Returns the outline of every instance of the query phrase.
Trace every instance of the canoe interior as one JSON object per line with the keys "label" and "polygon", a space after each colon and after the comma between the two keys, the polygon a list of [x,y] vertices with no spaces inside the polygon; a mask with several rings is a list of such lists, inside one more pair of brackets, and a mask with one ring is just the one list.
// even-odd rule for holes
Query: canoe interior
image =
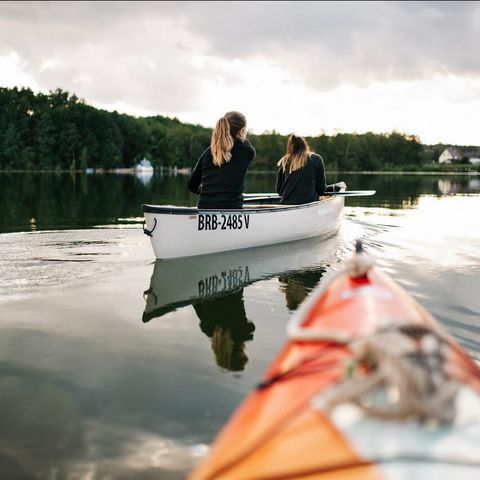
{"label": "canoe interior", "polygon": [[[303,208],[313,204],[289,205],[280,204],[280,197],[255,197],[253,198],[248,198],[244,200],[243,208],[239,209],[231,209],[227,210],[217,209],[212,209],[219,212],[221,211],[238,212],[246,209],[250,212],[253,210],[282,210]],[[211,211],[209,210],[200,210],[196,207],[181,207],[170,205],[157,205],[143,204],[142,207],[144,213],[153,213],[181,215],[194,215],[204,211]],[[335,197],[326,195],[319,198],[320,202],[332,200]]]}

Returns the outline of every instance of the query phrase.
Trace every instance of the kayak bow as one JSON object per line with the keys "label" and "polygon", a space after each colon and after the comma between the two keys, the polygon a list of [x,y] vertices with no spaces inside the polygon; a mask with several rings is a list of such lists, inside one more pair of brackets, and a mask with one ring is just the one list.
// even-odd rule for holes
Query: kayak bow
{"label": "kayak bow", "polygon": [[288,329],[289,339],[259,385],[246,399],[216,439],[208,456],[190,476],[190,480],[220,479],[251,480],[296,479],[378,479],[423,478],[472,480],[480,477],[480,369],[464,350],[443,330],[430,314],[388,276],[373,265],[358,244],[356,253],[346,268],[315,290],[291,320]]}

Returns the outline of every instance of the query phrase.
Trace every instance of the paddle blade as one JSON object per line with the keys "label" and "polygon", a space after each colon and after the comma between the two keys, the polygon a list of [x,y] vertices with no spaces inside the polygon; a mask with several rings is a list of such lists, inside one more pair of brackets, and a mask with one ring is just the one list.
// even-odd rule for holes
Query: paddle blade
{"label": "paddle blade", "polygon": [[244,193],[243,196],[245,198],[253,198],[260,197],[265,198],[278,197],[279,195],[275,193]]}
{"label": "paddle blade", "polygon": [[371,196],[375,194],[377,190],[361,190],[357,191],[353,191],[333,192],[329,192],[325,193],[326,195],[341,196]]}

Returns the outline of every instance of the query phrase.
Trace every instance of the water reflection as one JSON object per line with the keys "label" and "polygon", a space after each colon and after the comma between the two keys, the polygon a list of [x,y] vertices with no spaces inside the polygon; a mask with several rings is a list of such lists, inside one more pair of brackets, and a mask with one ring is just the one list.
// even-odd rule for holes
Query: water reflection
{"label": "water reflection", "polygon": [[252,340],[255,326],[252,320],[247,318],[244,302],[244,287],[258,281],[278,276],[282,290],[285,294],[287,307],[293,311],[316,285],[338,252],[342,243],[339,235],[326,239],[311,239],[274,246],[253,248],[244,250],[172,260],[159,260],[155,262],[149,288],[144,293],[146,303],[142,318],[144,323],[168,314],[181,307],[192,305],[200,321],[200,330],[210,338],[217,365],[231,371],[243,371],[249,358],[245,352],[246,342]]}
{"label": "water reflection", "polygon": [[[296,272],[300,275],[305,275],[304,282],[307,286],[313,282],[312,277],[320,278],[325,264],[331,261],[343,246],[338,235],[325,239],[317,238],[298,241],[285,244],[253,248],[229,252],[170,260],[157,260],[154,265],[149,288],[143,293],[147,303],[141,319],[146,322],[174,311],[178,308],[212,300],[234,292],[254,282],[283,274],[284,279]],[[300,273],[317,268],[317,273]]]}
{"label": "water reflection", "polygon": [[[186,177],[182,176],[155,174],[140,175],[97,174],[93,175],[61,173],[0,173],[0,232],[5,232],[92,227],[96,225],[119,223],[126,218],[137,219],[142,216],[141,205],[145,203],[193,206],[199,199],[185,188]],[[350,190],[376,189],[377,194],[371,197],[349,197],[346,206],[378,207],[403,209],[416,207],[420,195],[441,195],[453,193],[471,193],[480,191],[479,175],[444,175],[348,174],[337,172],[327,176],[330,183],[345,180]],[[246,180],[246,192],[272,192],[275,185],[275,172],[264,174],[248,173]]]}
{"label": "water reflection", "polygon": [[[208,443],[284,343],[284,329],[275,328],[288,317],[285,306],[294,311],[316,281],[324,281],[322,269],[329,270],[348,256],[354,238],[364,237],[380,266],[421,302],[476,359],[480,360],[479,248],[480,226],[476,219],[480,208],[480,195],[440,196],[437,176],[371,178],[360,175],[344,179],[351,189],[377,188],[375,198],[347,198],[347,207],[359,202],[336,237],[185,260],[152,262],[151,246],[139,227],[40,232],[48,225],[77,227],[133,215],[140,202],[188,204],[188,196],[184,196],[184,179],[156,176],[144,187],[134,176],[94,175],[74,180],[68,175],[19,175],[11,182],[0,175],[0,230],[39,228],[36,233],[0,235],[0,389],[2,396],[0,415],[0,470],[2,479],[103,478],[144,480],[154,478],[169,480],[184,478],[195,460],[190,446]],[[216,369],[214,347],[229,340],[250,357],[239,380]],[[268,191],[273,181],[267,175],[248,178],[250,191]],[[368,209],[366,202],[401,204],[417,203],[416,210]],[[478,187],[475,177],[459,178],[462,194]],[[218,307],[223,313],[218,322],[208,312]],[[234,313],[240,320],[233,325],[226,320]],[[147,288],[147,305],[141,294]],[[182,304],[190,307],[174,313]]]}
{"label": "water reflection", "polygon": [[285,294],[287,308],[291,311],[296,310],[309,294],[317,285],[326,271],[326,267],[320,267],[314,269],[291,273],[279,276],[280,288]]}
{"label": "water reflection", "polygon": [[145,186],[149,184],[152,179],[153,175],[153,172],[149,172],[145,171],[146,172],[140,171],[136,171],[135,174],[136,178]]}
{"label": "water reflection", "polygon": [[[250,268],[260,252],[251,251],[244,255],[236,253],[203,256],[169,261],[156,261],[151,279],[150,288],[143,294],[146,298],[146,307],[142,317],[143,322],[147,322],[156,317],[160,317],[186,305],[192,305],[200,321],[200,330],[210,338],[217,365],[222,368],[232,371],[243,371],[248,360],[245,350],[245,342],[253,339],[254,324],[247,319],[243,296],[243,287],[262,277],[262,273],[255,269],[255,277],[250,277]],[[268,266],[264,264],[264,270],[268,270]]]}
{"label": "water reflection", "polygon": [[97,225],[121,223],[123,218],[137,218],[142,216],[141,203],[194,205],[198,199],[185,188],[185,178],[181,176],[144,175],[124,174],[96,174],[92,175],[61,173],[0,173],[0,232],[15,232],[20,231],[77,228],[91,227]]}
{"label": "water reflection", "polygon": [[171,261],[156,261],[151,279],[150,288],[143,293],[146,300],[146,307],[142,317],[143,322],[147,322],[153,318],[162,316],[184,306],[193,305],[220,297],[261,278],[261,274],[251,279],[249,264],[237,263],[247,261],[239,258],[236,264],[229,261],[234,260],[221,254],[216,257],[196,257]]}
{"label": "water reflection", "polygon": [[449,178],[442,178],[438,180],[438,189],[439,193],[446,195],[456,194],[461,193],[475,193],[480,192],[480,179],[476,178],[471,179],[465,178],[460,179],[455,177],[453,179]]}
{"label": "water reflection", "polygon": [[335,182],[342,180],[346,182],[349,190],[357,190],[372,189],[376,190],[376,195],[369,197],[350,197],[346,202],[346,206],[377,207],[393,209],[408,209],[417,208],[421,196],[428,195],[440,196],[455,193],[478,193],[480,189],[479,174],[453,174],[443,175],[422,173],[416,174],[363,174],[346,174],[338,173],[338,178],[329,177],[329,181]]}
{"label": "water reflection", "polygon": [[255,329],[255,325],[247,319],[243,296],[243,288],[231,293],[195,304],[194,308],[200,321],[200,329],[211,339],[213,352],[218,366],[231,371],[243,371],[248,360],[245,350],[245,342],[253,339],[253,333]]}

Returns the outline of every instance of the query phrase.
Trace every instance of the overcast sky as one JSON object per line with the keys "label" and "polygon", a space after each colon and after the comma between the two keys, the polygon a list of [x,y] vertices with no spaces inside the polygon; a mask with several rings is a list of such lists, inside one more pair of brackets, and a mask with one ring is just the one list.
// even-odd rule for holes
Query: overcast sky
{"label": "overcast sky", "polygon": [[300,135],[333,134],[337,132],[389,132],[393,130],[419,136],[422,142],[480,145],[480,2],[300,2],[0,2],[0,87],[27,86],[36,92],[61,88],[75,94],[96,107],[137,115],[166,115],[210,127],[228,110],[238,110],[246,114],[250,130],[257,134],[272,129],[284,134],[295,132]]}

